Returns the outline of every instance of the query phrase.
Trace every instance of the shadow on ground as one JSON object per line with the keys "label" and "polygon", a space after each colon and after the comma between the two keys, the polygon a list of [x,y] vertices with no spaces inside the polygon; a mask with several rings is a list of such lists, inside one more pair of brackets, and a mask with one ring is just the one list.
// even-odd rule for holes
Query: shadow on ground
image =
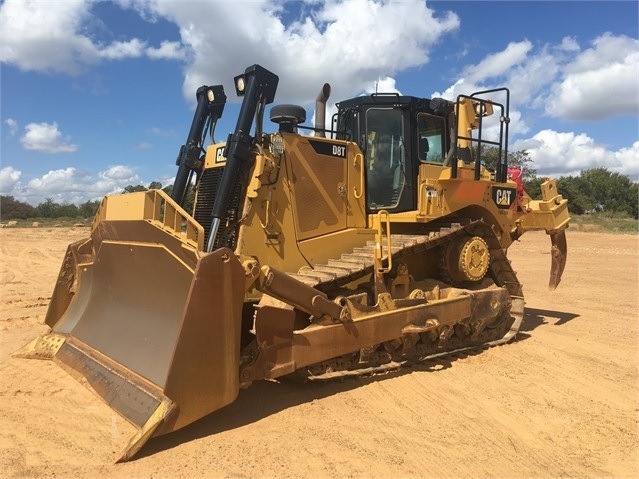
{"label": "shadow on ground", "polygon": [[555,326],[560,326],[578,317],[578,314],[572,313],[554,311],[532,308],[526,308],[522,324],[519,332],[529,332],[546,323],[551,319],[557,319],[554,323]]}
{"label": "shadow on ground", "polygon": [[[174,433],[154,438],[146,444],[137,456],[139,458],[149,456],[164,450],[171,449],[184,443],[250,424],[289,408],[364,386],[373,382],[385,380],[417,372],[435,372],[451,368],[455,360],[481,354],[486,347],[449,354],[444,357],[426,360],[419,363],[413,363],[383,374],[343,378],[323,381],[309,381],[305,383],[284,379],[280,381],[257,381],[248,388],[241,390],[236,400],[231,404]],[[529,333],[538,327],[548,323],[549,318],[558,318],[554,325],[561,325],[577,317],[576,314],[530,308],[526,308],[520,331],[516,337],[515,342],[521,342],[530,337]]]}

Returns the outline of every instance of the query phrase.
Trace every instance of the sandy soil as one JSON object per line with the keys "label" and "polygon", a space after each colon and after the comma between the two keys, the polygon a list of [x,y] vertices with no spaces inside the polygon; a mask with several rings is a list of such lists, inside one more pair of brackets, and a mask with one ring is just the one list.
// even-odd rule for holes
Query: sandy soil
{"label": "sandy soil", "polygon": [[527,309],[522,329],[513,343],[472,355],[421,365],[383,376],[318,384],[258,383],[241,392],[237,402],[176,433],[151,440],[132,463],[113,464],[113,460],[135,430],[52,362],[11,358],[11,353],[47,328],[42,323],[66,244],[87,235],[87,229],[0,229],[1,258],[0,343],[0,477],[154,478],[159,477],[498,477],[639,477],[638,462],[638,237],[568,231],[569,259],[561,286],[550,294],[546,288],[550,262],[550,242],[544,233],[528,233],[508,251],[525,289]]}

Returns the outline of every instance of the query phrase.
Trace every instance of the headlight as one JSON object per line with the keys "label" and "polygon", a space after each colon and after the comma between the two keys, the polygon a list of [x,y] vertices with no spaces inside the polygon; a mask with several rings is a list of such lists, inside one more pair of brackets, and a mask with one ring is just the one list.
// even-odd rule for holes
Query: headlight
{"label": "headlight", "polygon": [[243,96],[245,92],[246,82],[245,84],[245,79],[244,75],[240,75],[234,78],[236,79],[234,80],[235,84],[236,92],[238,96]]}

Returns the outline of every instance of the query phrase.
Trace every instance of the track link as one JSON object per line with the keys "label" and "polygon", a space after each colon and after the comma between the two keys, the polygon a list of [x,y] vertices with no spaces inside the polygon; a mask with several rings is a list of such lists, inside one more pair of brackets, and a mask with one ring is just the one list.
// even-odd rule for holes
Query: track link
{"label": "track link", "polygon": [[[462,235],[479,236],[487,242],[490,254],[489,275],[497,286],[506,288],[511,298],[510,306],[503,315],[491,324],[478,324],[473,326],[475,334],[468,334],[468,324],[436,334],[424,333],[406,336],[363,350],[306,367],[295,374],[311,380],[326,380],[340,377],[379,374],[394,370],[408,363],[420,362],[508,343],[517,334],[523,318],[524,304],[522,289],[515,272],[491,226],[483,221],[462,220],[441,225],[419,234],[391,234],[391,254],[394,263],[403,257],[423,253],[443,245]],[[311,268],[304,268],[295,273],[288,273],[291,277],[328,294],[343,286],[373,273],[373,254],[375,246],[372,241],[365,246],[356,248],[351,252]]]}

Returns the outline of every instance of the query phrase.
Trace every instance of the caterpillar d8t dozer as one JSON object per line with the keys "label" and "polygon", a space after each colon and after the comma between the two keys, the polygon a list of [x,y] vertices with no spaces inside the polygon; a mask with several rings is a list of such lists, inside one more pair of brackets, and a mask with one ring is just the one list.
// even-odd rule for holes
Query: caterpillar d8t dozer
{"label": "caterpillar d8t dozer", "polygon": [[[45,320],[52,330],[18,351],[17,356],[55,360],[138,428],[119,460],[129,460],[150,437],[172,432],[234,401],[240,389],[255,381],[295,374],[314,379],[381,372],[430,357],[507,342],[517,333],[525,310],[522,287],[507,257],[507,248],[527,230],[544,230],[550,235],[552,254],[550,289],[558,285],[566,262],[565,230],[569,222],[567,204],[550,178],[541,185],[542,200],[532,200],[508,162],[509,91],[500,89],[459,96],[453,101],[386,94],[365,95],[338,103],[330,128],[325,127],[325,106],[331,87],[325,83],[317,99],[314,126],[304,126],[306,110],[296,105],[273,105],[269,111],[276,133],[262,132],[264,110],[274,99],[279,77],[256,64],[234,79],[237,92],[243,98],[235,130],[224,143],[205,144],[227,101],[222,86],[204,86],[197,90],[197,107],[187,140],[178,154],[178,169],[170,197],[160,189],[105,197],[93,222],[90,237],[68,246]],[[493,168],[485,167],[481,154],[489,148],[499,152]],[[194,207],[184,208],[191,188],[195,191]],[[486,124],[499,133],[488,139]],[[503,97],[501,104],[488,97]]]}

